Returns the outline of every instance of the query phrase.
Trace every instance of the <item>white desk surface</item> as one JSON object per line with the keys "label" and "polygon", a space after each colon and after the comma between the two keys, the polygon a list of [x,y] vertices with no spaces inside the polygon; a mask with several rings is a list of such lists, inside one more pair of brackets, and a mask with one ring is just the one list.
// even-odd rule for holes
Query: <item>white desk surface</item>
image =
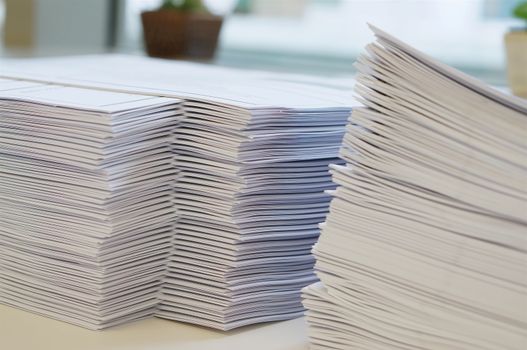
{"label": "white desk surface", "polygon": [[0,349],[11,350],[112,350],[247,350],[308,350],[305,320],[301,318],[288,321],[271,323],[247,327],[229,332],[223,332],[156,318],[136,322],[100,331],[91,331],[65,323],[49,319],[23,311],[0,305]]}

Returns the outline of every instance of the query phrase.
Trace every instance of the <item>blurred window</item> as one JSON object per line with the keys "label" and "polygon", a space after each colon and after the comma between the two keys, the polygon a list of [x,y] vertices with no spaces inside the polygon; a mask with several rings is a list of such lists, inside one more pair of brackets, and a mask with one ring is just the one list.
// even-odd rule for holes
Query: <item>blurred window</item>
{"label": "blurred window", "polygon": [[[288,62],[314,62],[318,65],[326,64],[329,70],[338,70],[347,62],[354,59],[372,39],[372,34],[365,23],[371,23],[399,37],[442,61],[469,70],[503,72],[504,62],[503,37],[508,29],[521,23],[508,16],[518,0],[323,0],[240,0],[234,13],[226,20],[222,33],[219,59],[225,61],[231,59],[241,64],[245,54],[264,65],[267,60],[287,66]],[[142,10],[154,8],[159,4],[160,0],[124,0],[122,33],[120,42],[124,47],[137,48],[141,47],[141,29],[138,15]],[[232,0],[213,0],[219,2]]]}

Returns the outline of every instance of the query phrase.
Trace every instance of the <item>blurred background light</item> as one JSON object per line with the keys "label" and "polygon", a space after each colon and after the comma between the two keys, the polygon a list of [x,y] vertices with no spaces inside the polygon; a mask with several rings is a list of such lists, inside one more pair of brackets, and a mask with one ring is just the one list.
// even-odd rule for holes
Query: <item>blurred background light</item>
{"label": "blurred background light", "polygon": [[[366,23],[370,22],[445,62],[494,84],[505,84],[505,62],[503,38],[507,30],[522,23],[510,16],[511,10],[520,0],[268,0],[203,0],[211,13],[225,17],[215,61],[213,63],[223,65],[325,75],[353,74],[352,63],[372,37]],[[33,1],[36,5],[37,39],[29,55],[51,55],[63,52],[79,53],[116,52],[143,54],[143,37],[140,16],[142,11],[156,9],[162,0],[3,0],[12,2]],[[20,51],[3,48],[0,55],[19,55]],[[0,0],[0,20],[2,16],[3,1]]]}

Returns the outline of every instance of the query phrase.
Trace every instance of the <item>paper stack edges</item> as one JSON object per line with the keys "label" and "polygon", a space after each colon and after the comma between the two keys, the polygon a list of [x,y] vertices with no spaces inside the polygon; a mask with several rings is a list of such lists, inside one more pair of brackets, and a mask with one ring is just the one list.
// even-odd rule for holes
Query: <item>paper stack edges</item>
{"label": "paper stack edges", "polygon": [[164,285],[160,316],[223,329],[229,329],[256,322],[285,319],[301,316],[303,312],[300,296],[300,288],[317,280],[312,270],[314,261],[310,251],[318,236],[318,223],[326,217],[330,197],[323,191],[334,188],[328,173],[328,163],[335,161],[349,113],[347,109],[289,109],[262,108],[247,110],[205,105],[201,102],[186,102],[185,107],[185,118],[178,129],[175,147],[176,167],[179,171],[175,200],[177,218],[174,253],[171,258],[168,277]]}
{"label": "paper stack edges", "polygon": [[123,56],[95,56],[67,58],[5,61],[2,65],[0,143],[0,206],[0,302],[91,328],[102,328],[133,319],[154,315],[226,330],[253,323],[297,317],[304,312],[299,293],[303,287],[316,281],[310,249],[318,237],[318,223],[324,220],[331,197],[323,191],[334,188],[327,165],[340,162],[337,157],[351,105],[350,84],[332,86],[329,80],[311,82],[312,78],[241,71]]}
{"label": "paper stack edges", "polygon": [[182,113],[179,100],[9,80],[0,81],[0,302],[90,328],[97,329],[152,315],[158,303],[159,290],[171,249],[175,214],[172,202],[175,173],[171,148],[175,123]]}
{"label": "paper stack edges", "polygon": [[303,289],[312,349],[525,349],[527,339],[527,102],[496,91],[426,56],[378,29],[374,29],[378,41],[367,47],[368,54],[358,60],[357,92],[366,107],[353,110],[340,153],[346,164],[332,166],[333,179],[338,186],[333,195],[330,211],[314,250],[317,274],[322,282]]}

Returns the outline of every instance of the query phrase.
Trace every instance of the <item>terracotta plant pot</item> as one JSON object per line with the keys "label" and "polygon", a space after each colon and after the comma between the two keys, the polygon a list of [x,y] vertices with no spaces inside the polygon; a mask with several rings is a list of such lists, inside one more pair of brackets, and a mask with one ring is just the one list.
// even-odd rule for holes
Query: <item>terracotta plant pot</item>
{"label": "terracotta plant pot", "polygon": [[510,32],[505,35],[505,41],[507,57],[507,75],[510,88],[515,95],[525,98],[527,98],[527,30],[515,31]]}
{"label": "terracotta plant pot", "polygon": [[193,14],[187,17],[185,43],[185,55],[189,57],[202,58],[211,58],[214,56],[217,46],[219,36],[223,22],[223,18],[221,17],[204,14]]}
{"label": "terracotta plant pot", "polygon": [[144,37],[146,50],[149,56],[167,58],[190,58],[209,59],[213,57],[215,53],[223,19],[219,17],[206,14],[192,14],[170,10],[153,11],[143,12],[141,16],[142,18]]}

